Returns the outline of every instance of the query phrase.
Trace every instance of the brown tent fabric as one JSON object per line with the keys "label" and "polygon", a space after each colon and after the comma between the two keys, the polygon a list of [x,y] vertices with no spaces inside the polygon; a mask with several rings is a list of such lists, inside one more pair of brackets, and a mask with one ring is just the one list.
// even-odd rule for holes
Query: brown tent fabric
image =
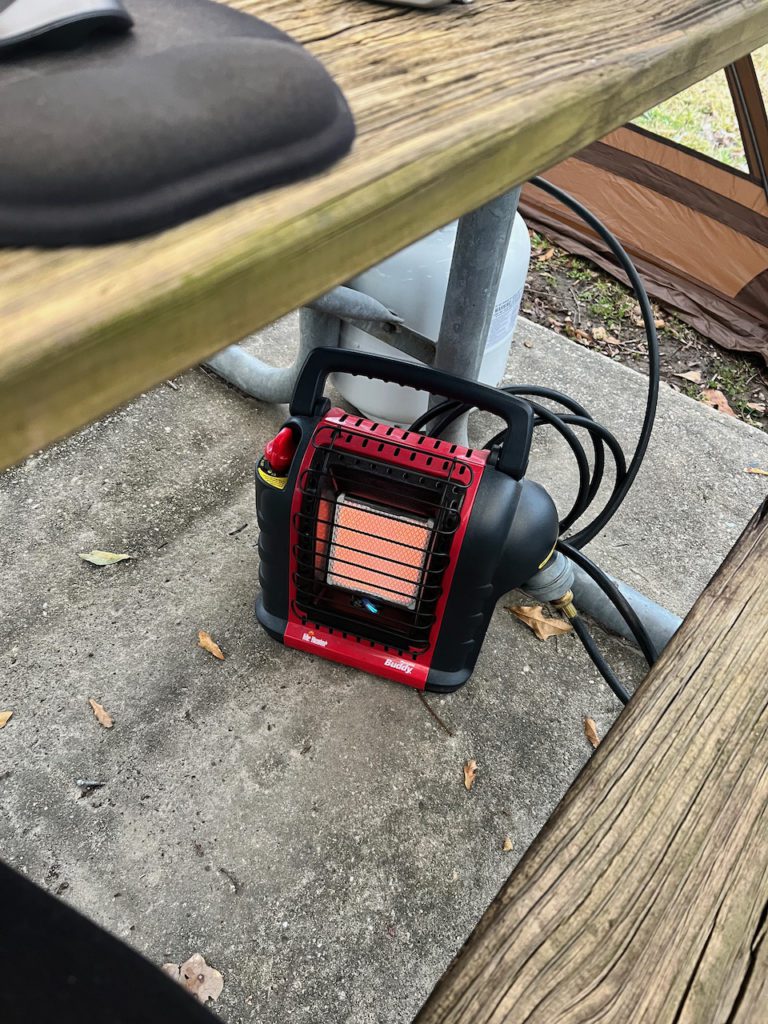
{"label": "brown tent fabric", "polygon": [[[742,172],[635,126],[624,126],[547,172],[546,177],[589,207],[618,237],[636,263],[651,296],[663,302],[704,335],[729,349],[758,353],[768,362],[768,120],[751,58],[747,57],[726,69],[750,172]],[[583,256],[621,280],[626,280],[602,241],[574,215],[540,190],[525,186],[520,208],[529,226],[572,253]]]}

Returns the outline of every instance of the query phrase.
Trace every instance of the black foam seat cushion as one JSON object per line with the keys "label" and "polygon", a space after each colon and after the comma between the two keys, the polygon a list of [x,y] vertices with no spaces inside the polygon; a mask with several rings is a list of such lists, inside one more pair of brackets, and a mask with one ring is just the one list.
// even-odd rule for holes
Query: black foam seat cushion
{"label": "black foam seat cushion", "polygon": [[253,192],[315,173],[348,152],[354,137],[353,120],[341,92],[320,63],[289,37],[258,19],[208,0],[125,0],[135,25],[128,35],[94,35],[71,51],[18,50],[0,63],[0,245],[45,245],[88,244],[132,237],[167,227]]}

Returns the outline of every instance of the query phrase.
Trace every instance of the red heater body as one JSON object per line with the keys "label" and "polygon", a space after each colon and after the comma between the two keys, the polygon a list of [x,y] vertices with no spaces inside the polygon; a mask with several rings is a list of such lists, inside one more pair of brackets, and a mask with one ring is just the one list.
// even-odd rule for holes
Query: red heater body
{"label": "red heater body", "polygon": [[[529,579],[549,554],[557,538],[557,512],[544,489],[524,478],[532,429],[532,414],[526,403],[488,387],[449,376],[421,365],[340,350],[318,349],[309,356],[295,389],[289,420],[266,449],[256,471],[261,593],[257,602],[257,618],[272,636],[290,646],[422,689],[449,692],[464,683],[472,671],[498,596]],[[331,406],[321,395],[328,372],[358,373],[429,391],[498,412],[509,424],[504,444],[494,452],[471,450],[424,434],[374,422]]]}

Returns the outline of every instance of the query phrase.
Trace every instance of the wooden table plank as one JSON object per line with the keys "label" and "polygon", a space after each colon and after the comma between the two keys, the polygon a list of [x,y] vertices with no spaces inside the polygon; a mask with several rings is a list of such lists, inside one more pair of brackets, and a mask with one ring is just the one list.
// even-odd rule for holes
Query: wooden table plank
{"label": "wooden table plank", "polygon": [[326,61],[350,100],[360,131],[354,152],[330,172],[305,182],[249,199],[147,240],[86,250],[0,252],[0,468],[70,431],[349,277],[418,237],[564,158],[633,116],[768,40],[768,0],[484,0],[427,14],[358,0],[250,0],[239,5],[290,31]]}
{"label": "wooden table plank", "polygon": [[452,968],[444,975],[414,1024],[582,1024],[587,1021],[663,1024],[763,1024],[768,1018],[768,557],[768,507],[765,503],[695,606],[678,633],[486,913]]}

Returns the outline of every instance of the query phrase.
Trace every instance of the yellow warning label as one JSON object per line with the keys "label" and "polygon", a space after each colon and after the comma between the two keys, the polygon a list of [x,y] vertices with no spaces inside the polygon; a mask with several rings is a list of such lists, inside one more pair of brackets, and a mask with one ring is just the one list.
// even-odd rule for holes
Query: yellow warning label
{"label": "yellow warning label", "polygon": [[286,485],[288,478],[287,476],[280,477],[271,475],[267,473],[260,467],[258,467],[258,474],[261,480],[268,485],[278,489],[284,489]]}
{"label": "yellow warning label", "polygon": [[556,548],[556,544],[554,545],[543,561],[539,564],[538,569],[542,569],[549,561],[555,552]]}

